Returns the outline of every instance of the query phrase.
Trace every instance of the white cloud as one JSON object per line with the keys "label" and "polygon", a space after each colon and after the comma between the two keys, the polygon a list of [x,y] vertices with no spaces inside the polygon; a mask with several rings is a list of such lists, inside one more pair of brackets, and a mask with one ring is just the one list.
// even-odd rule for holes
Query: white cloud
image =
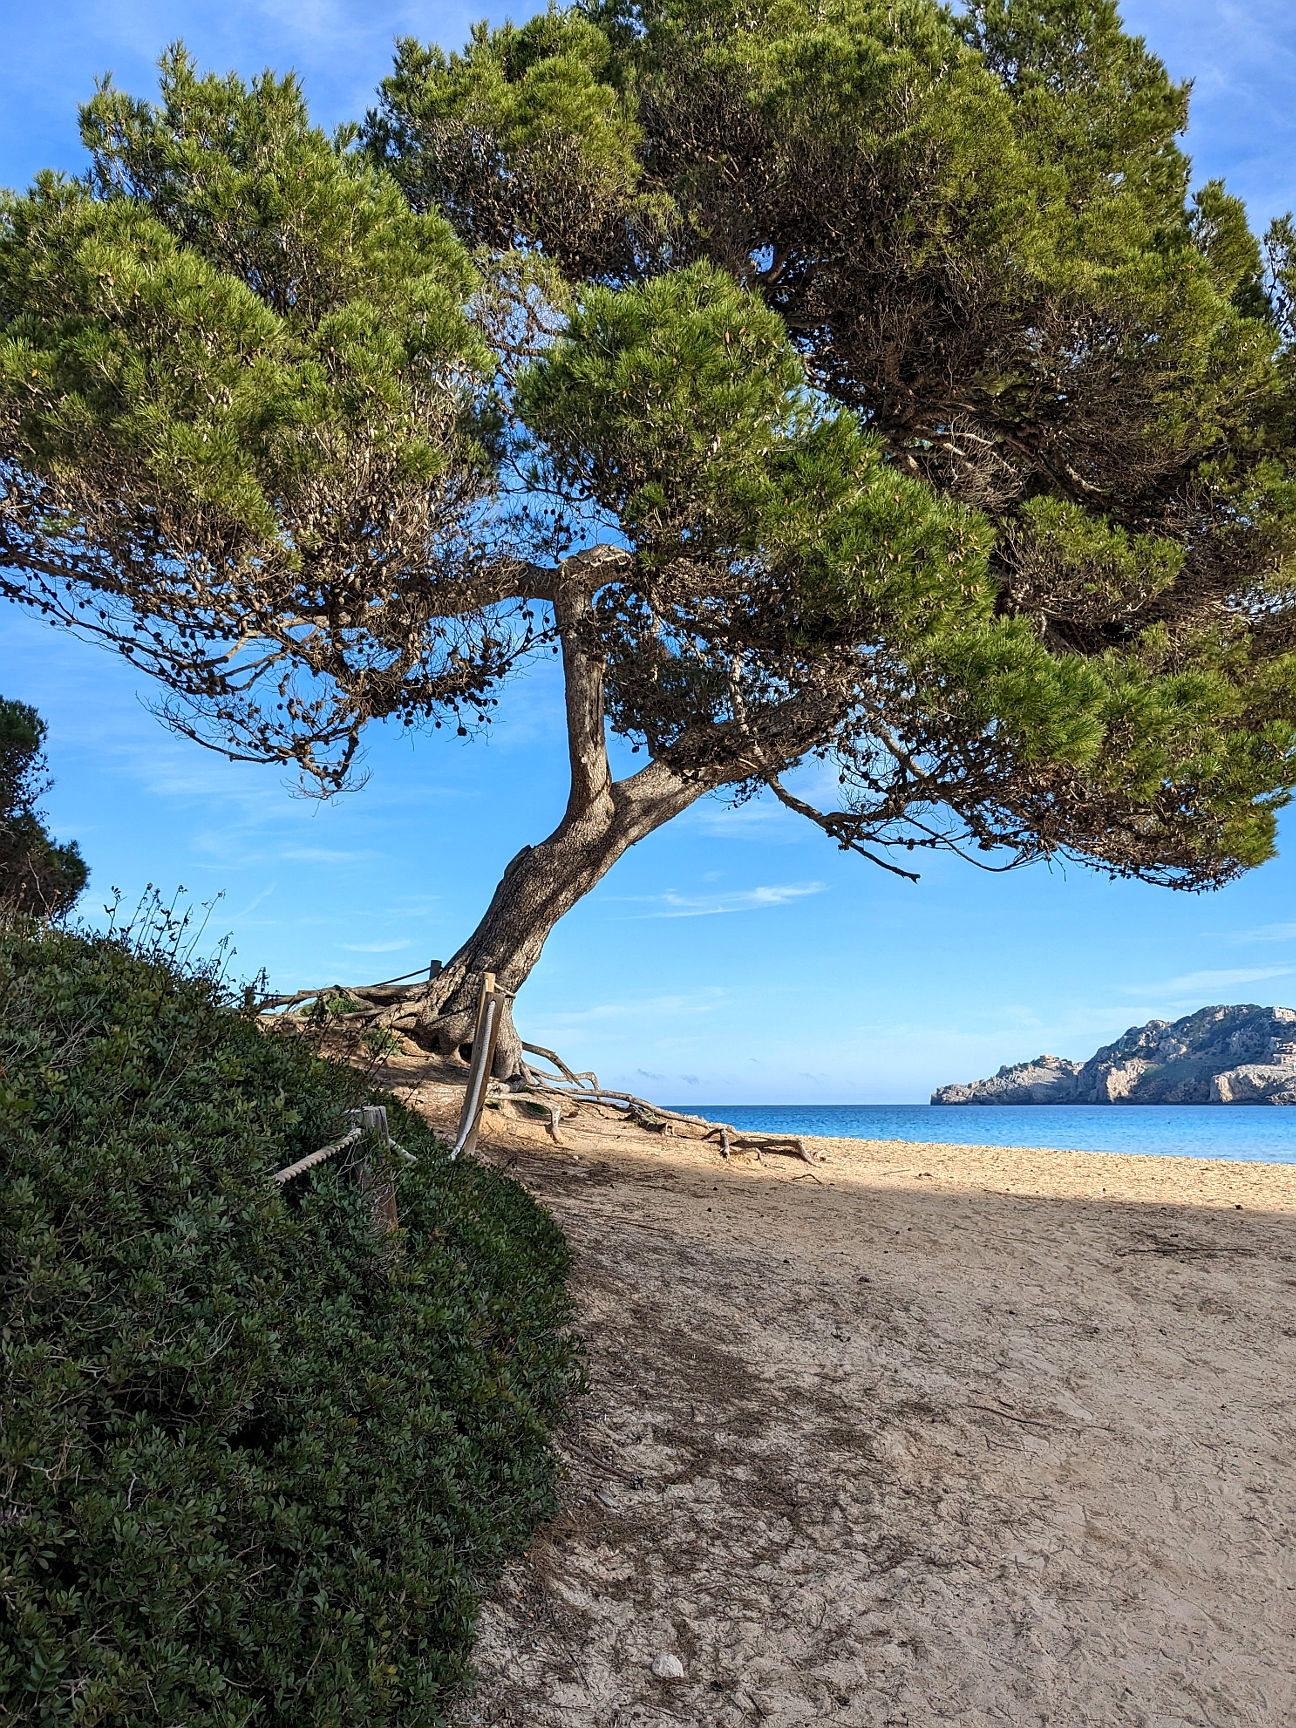
{"label": "white cloud", "polygon": [[1289,922],[1272,924],[1234,933],[1230,939],[1238,943],[1253,942],[1282,942],[1296,939],[1296,923]]}
{"label": "white cloud", "polygon": [[371,849],[345,850],[316,847],[291,847],[278,852],[278,857],[286,861],[310,863],[343,863],[366,862],[379,858],[381,854]]}
{"label": "white cloud", "polygon": [[697,828],[708,837],[768,842],[775,839],[799,838],[809,830],[804,821],[797,822],[786,808],[771,801],[756,800],[737,806],[722,804],[715,800],[702,800],[683,821]]}
{"label": "white cloud", "polygon": [[761,910],[784,905],[825,891],[826,884],[819,882],[793,884],[765,885],[749,889],[699,897],[682,895],[672,891],[655,896],[640,897],[642,902],[655,908],[639,915],[651,918],[682,918]]}
{"label": "white cloud", "polygon": [[272,895],[277,885],[272,883],[257,894],[254,898],[238,911],[232,910],[226,915],[231,922],[244,920],[248,918],[253,911]]}
{"label": "white cloud", "polygon": [[1202,994],[1277,977],[1290,975],[1295,969],[1288,966],[1275,967],[1233,968],[1197,971],[1172,979],[1156,983],[1126,987],[1127,994],[1141,998],[1166,997],[1176,999]]}
{"label": "white cloud", "polygon": [[605,1002],[585,1009],[571,1010],[536,1008],[536,1037],[548,1042],[551,1036],[560,1037],[571,1031],[604,1022],[641,1023],[658,1033],[662,1023],[683,1015],[705,1014],[713,1012],[728,994],[720,987],[709,987],[691,994],[666,995],[625,1002]]}
{"label": "white cloud", "polygon": [[389,941],[357,944],[351,943],[340,944],[346,952],[380,954],[400,951],[411,946],[411,939],[398,939]]}

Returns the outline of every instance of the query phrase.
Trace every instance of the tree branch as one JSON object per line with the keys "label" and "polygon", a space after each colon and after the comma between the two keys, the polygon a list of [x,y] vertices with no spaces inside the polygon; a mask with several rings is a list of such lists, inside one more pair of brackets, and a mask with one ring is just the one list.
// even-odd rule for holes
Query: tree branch
{"label": "tree branch", "polygon": [[849,819],[841,813],[824,813],[787,791],[776,776],[766,776],[765,781],[781,803],[814,823],[835,840],[842,849],[854,852],[887,871],[909,881],[916,882],[920,879],[918,873],[906,870],[886,860],[864,846],[847,831],[846,824]]}

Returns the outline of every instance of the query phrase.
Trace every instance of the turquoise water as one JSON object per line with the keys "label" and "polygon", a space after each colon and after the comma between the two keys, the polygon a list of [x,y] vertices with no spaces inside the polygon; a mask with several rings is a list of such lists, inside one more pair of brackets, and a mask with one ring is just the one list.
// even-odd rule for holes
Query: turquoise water
{"label": "turquoise water", "polygon": [[1060,1148],[1074,1150],[1271,1162],[1296,1162],[1296,1108],[1265,1106],[1127,1106],[711,1105],[688,1102],[666,1106],[744,1129],[784,1134]]}

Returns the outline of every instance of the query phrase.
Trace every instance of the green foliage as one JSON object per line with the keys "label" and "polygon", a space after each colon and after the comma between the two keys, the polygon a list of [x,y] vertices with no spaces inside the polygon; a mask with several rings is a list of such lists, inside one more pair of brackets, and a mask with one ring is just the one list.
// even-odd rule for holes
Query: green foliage
{"label": "green foliage", "polygon": [[1124,31],[1115,0],[975,0],[951,23],[1013,104],[1015,141],[1052,194],[1071,192],[1072,218],[1083,220],[1087,240],[1101,242],[1100,219],[1117,217],[1116,239],[1150,219],[1178,222],[1188,178],[1188,162],[1174,141],[1187,122],[1188,86],[1172,84],[1160,59],[1149,52],[1143,40]]}
{"label": "green foliage", "polygon": [[556,487],[589,498],[635,529],[673,505],[707,514],[766,461],[786,422],[795,418],[804,384],[803,365],[788,343],[780,320],[724,273],[701,264],[624,290],[590,289],[568,322],[557,345],[524,375],[518,398],[519,412],[549,456]]}
{"label": "green foliage", "polygon": [[[1025,620],[1014,619],[929,639],[909,660],[902,687],[891,693],[898,728],[947,783],[975,783],[978,801],[968,820],[968,837],[987,851],[1015,832],[1024,848],[1028,835],[1046,852],[1071,850],[1129,871],[1131,858],[1173,859],[1179,884],[1216,880],[1221,857],[1230,860],[1229,871],[1256,866],[1273,855],[1275,813],[1289,801],[1292,702],[1296,692],[1296,668],[1290,655],[1266,666],[1212,666],[1207,655],[1188,664],[1161,639],[1159,658],[1147,642],[1145,665],[1110,652],[1094,656],[1051,654]],[[1159,870],[1146,863],[1140,873],[1155,879]]]}
{"label": "green foliage", "polygon": [[419,1162],[395,1170],[401,1230],[393,1241],[375,1239],[368,1202],[339,1158],[281,1187],[269,1173],[335,1138],[365,1085],[354,1071],[321,1062],[289,1038],[267,1035],[224,1004],[217,986],[113,940],[9,927],[0,938],[0,1130],[4,1166],[0,1261],[3,1272],[0,1589],[8,1617],[0,1644],[0,1704],[7,1722],[54,1725],[185,1723],[187,1728],[431,1724],[466,1671],[480,1589],[553,1504],[548,1429],[574,1379],[564,1245],[555,1225],[517,1185],[469,1160],[453,1162],[419,1120],[385,1097],[394,1133]]}
{"label": "green foliage", "polygon": [[105,83],[81,114],[91,171],[78,182],[43,173],[27,195],[8,199],[0,243],[0,379],[12,422],[13,451],[53,476],[78,476],[88,492],[124,474],[159,514],[163,531],[184,546],[306,560],[338,539],[361,464],[380,465],[394,507],[454,467],[472,463],[471,385],[488,356],[464,317],[475,274],[442,217],[413,214],[390,179],[310,124],[296,79],[199,77],[182,49],[162,60],[161,104],[134,100]]}
{"label": "green foliage", "polygon": [[[535,472],[556,495],[593,501],[637,549],[646,594],[607,602],[617,723],[655,748],[678,747],[691,716],[723,721],[724,662],[744,653],[749,716],[759,688],[751,648],[856,644],[859,703],[823,716],[822,736],[854,801],[830,831],[899,834],[884,815],[912,799],[924,844],[935,807],[957,810],[971,839],[1033,853],[1061,850],[1170,881],[1212,882],[1271,853],[1276,810],[1296,775],[1296,666],[1285,565],[1293,550],[1292,423],[1287,402],[1290,232],[1276,225],[1264,260],[1239,202],[1213,182],[1188,199],[1189,164],[1178,146],[1188,98],[1106,0],[987,0],[955,13],[924,0],[768,0],[737,18],[705,0],[586,7],[608,44],[585,61],[636,115],[641,170],[622,200],[658,199],[661,240],[628,264],[612,245],[585,272],[561,339],[523,379],[517,406],[544,452]],[[420,156],[418,70],[384,86],[389,164],[408,183]],[[766,688],[784,714],[799,676],[767,653]],[[513,241],[546,242],[521,186],[513,204]],[[878,718],[903,751],[894,780],[879,759]]]}
{"label": "green foliage", "polygon": [[[843,844],[1003,846],[1017,862],[1057,853],[1183,887],[1215,886],[1270,853],[1276,811],[1296,782],[1296,244],[1290,219],[1257,242],[1240,202],[1214,181],[1193,192],[1181,135],[1189,96],[1105,0],[759,0],[737,13],[711,0],[595,0],[474,34],[462,55],[405,41],[366,126],[330,142],[310,128],[294,82],[199,79],[181,53],[166,58],[160,107],[104,89],[84,112],[92,172],[75,185],[47,177],[9,208],[0,247],[0,400],[14,497],[0,526],[0,588],[77,624],[77,607],[107,603],[103,629],[196,709],[195,734],[339,784],[369,718],[488,714],[494,683],[552,636],[607,689],[611,723],[689,790],[770,785],[813,754],[838,767],[843,808],[810,814]],[[611,555],[569,567],[564,555],[602,535]]]}
{"label": "green foliage", "polygon": [[47,785],[41,752],[47,728],[32,706],[0,698],[0,904],[26,913],[58,918],[69,910],[86,884],[88,871],[75,842],[57,845],[45,830],[34,804]]}
{"label": "green foliage", "polygon": [[579,270],[612,241],[611,228],[630,213],[650,220],[650,206],[637,197],[639,129],[626,98],[608,82],[614,74],[611,47],[602,32],[574,12],[550,10],[520,28],[476,26],[463,56],[405,38],[399,43],[395,71],[382,85],[382,107],[369,116],[365,137],[369,152],[391,170],[416,209],[443,212],[469,244],[499,250],[535,242],[569,269]]}
{"label": "green foliage", "polygon": [[[881,446],[848,412],[827,412],[807,386],[804,366],[776,314],[715,266],[700,263],[627,289],[589,288],[558,341],[520,379],[517,411],[536,439],[536,481],[571,501],[589,500],[636,540],[646,569],[667,570],[675,559],[739,566],[743,610],[768,643],[782,624],[808,649],[818,633],[835,640],[863,629],[897,635],[953,626],[970,604],[988,610],[991,596],[974,524],[914,479],[886,467]],[[732,616],[725,646],[733,648],[743,626]]]}

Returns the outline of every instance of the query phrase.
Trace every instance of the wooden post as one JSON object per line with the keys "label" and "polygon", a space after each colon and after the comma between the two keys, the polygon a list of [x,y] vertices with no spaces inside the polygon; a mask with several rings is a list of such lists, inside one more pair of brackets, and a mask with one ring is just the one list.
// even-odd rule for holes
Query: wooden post
{"label": "wooden post", "polygon": [[[375,1232],[380,1236],[389,1235],[398,1229],[394,1179],[388,1153],[377,1158],[368,1154],[360,1166],[360,1187],[370,1195]],[[386,1107],[366,1105],[357,1112],[362,1130],[379,1134],[385,1146],[390,1142],[390,1135]]]}
{"label": "wooden post", "polygon": [[474,1066],[481,1041],[488,1001],[496,992],[496,975],[492,972],[485,972],[482,976],[482,983],[473,1040],[473,1062]]}
{"label": "wooden post", "polygon": [[502,1009],[507,996],[496,991],[494,973],[484,973],[468,1077],[452,1158],[465,1151],[470,1153],[475,1150],[494,1056]]}

